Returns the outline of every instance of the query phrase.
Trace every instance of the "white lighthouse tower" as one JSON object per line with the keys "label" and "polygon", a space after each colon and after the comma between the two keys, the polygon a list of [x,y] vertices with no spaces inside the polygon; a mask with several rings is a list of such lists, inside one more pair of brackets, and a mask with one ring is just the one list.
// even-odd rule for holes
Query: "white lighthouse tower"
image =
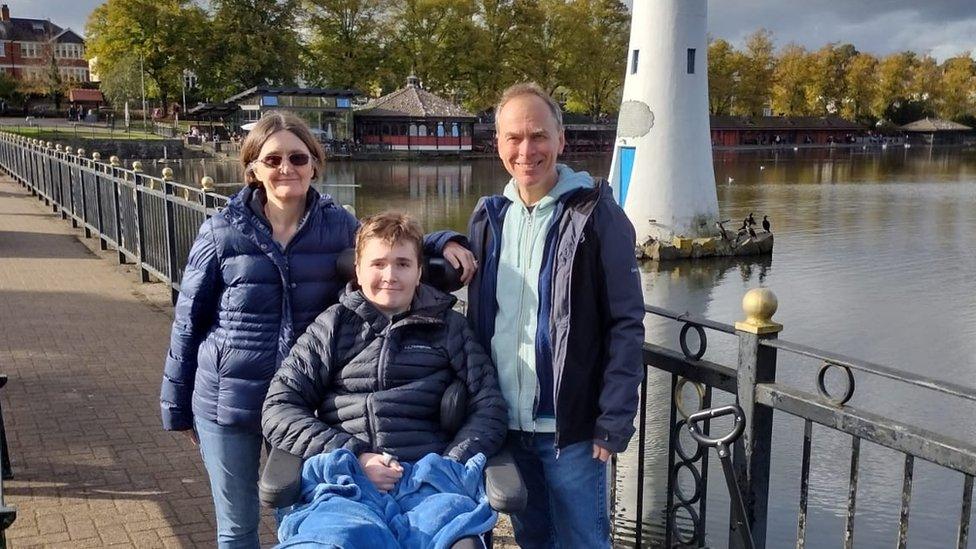
{"label": "white lighthouse tower", "polygon": [[712,161],[708,106],[706,25],[707,21],[707,0],[634,0],[626,76],[610,177],[617,198],[636,229],[639,244],[645,243],[649,236],[668,243],[676,237],[699,237],[715,235],[719,212]]}

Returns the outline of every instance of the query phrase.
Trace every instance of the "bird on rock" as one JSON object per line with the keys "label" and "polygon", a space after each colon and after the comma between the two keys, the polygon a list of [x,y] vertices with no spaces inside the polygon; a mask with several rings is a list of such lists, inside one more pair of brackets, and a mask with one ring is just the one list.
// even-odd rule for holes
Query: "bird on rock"
{"label": "bird on rock", "polygon": [[763,229],[768,233],[770,232],[771,225],[767,215],[764,215],[763,219],[762,224]]}

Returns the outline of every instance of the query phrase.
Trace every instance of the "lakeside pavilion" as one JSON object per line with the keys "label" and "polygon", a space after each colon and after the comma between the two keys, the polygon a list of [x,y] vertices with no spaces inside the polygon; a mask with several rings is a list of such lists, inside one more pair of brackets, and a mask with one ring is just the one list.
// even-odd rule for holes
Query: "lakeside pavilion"
{"label": "lakeside pavilion", "polygon": [[455,151],[470,151],[472,147],[472,135],[476,117],[459,106],[422,88],[417,77],[409,76],[405,87],[371,101],[354,112],[356,140],[368,147],[384,150],[418,152]]}
{"label": "lakeside pavilion", "polygon": [[908,143],[944,145],[956,145],[961,144],[970,139],[976,138],[976,133],[973,128],[957,122],[927,117],[899,127],[899,131],[905,132]]}
{"label": "lakeside pavilion", "polygon": [[240,107],[239,124],[244,124],[258,121],[266,112],[274,110],[285,110],[293,113],[303,119],[325,141],[340,141],[353,139],[353,102],[356,97],[361,97],[362,93],[351,89],[284,87],[255,86],[227,99],[225,103],[233,103]]}
{"label": "lakeside pavilion", "polygon": [[864,132],[864,128],[858,124],[833,115],[821,117],[777,116],[737,116],[712,115],[710,119],[711,139],[714,146],[722,146],[796,144],[814,144],[847,143]]}

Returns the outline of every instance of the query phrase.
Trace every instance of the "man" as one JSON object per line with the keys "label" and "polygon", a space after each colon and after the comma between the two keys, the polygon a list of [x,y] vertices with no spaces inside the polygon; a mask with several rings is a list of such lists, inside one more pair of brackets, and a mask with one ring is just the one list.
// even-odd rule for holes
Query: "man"
{"label": "man", "polygon": [[469,288],[469,317],[481,342],[490,350],[509,411],[509,434],[506,446],[513,454],[530,493],[526,510],[513,516],[516,541],[524,548],[545,547],[587,548],[610,547],[607,490],[607,462],[614,453],[623,451],[634,432],[638,388],[642,378],[643,302],[634,249],[635,233],[606,182],[556,163],[565,143],[560,107],[536,84],[518,84],[505,91],[495,110],[498,153],[511,178],[502,195],[482,198],[471,218],[469,232],[471,246],[481,266]]}

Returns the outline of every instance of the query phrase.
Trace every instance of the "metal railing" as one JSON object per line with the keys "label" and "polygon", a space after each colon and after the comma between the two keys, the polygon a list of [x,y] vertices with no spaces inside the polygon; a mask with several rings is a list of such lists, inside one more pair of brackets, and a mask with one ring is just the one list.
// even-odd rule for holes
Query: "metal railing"
{"label": "metal railing", "polygon": [[0,168],[23,185],[75,227],[83,228],[87,238],[97,237],[101,250],[116,249],[119,263],[134,263],[139,269],[142,282],[147,282],[152,277],[170,286],[172,301],[176,300],[188,254],[202,222],[226,204],[227,198],[215,193],[212,178],[204,177],[199,188],[174,182],[171,169],[164,169],[161,179],[142,173],[140,161],[134,162],[131,169],[123,168],[114,156],[105,164],[96,151],[89,159],[82,148],[77,150],[0,131]]}
{"label": "metal railing", "polygon": [[[853,547],[862,440],[896,451],[904,456],[898,530],[892,534],[899,549],[907,547],[915,461],[919,459],[962,474],[958,503],[959,518],[955,539],[956,549],[965,549],[968,543],[974,477],[976,473],[976,444],[847,405],[855,390],[855,372],[881,377],[912,387],[976,403],[976,389],[933,379],[779,339],[780,325],[771,320],[778,304],[774,293],[764,288],[750,290],[742,301],[747,320],[730,325],[646,305],[647,314],[681,323],[677,350],[650,343],[644,345],[645,374],[658,370],[671,375],[667,489],[663,541],[665,547],[704,547],[708,461],[706,452],[682,442],[680,435],[688,429],[687,418],[697,410],[690,409],[683,397],[689,384],[697,392],[700,409],[711,408],[714,389],[735,399],[745,414],[745,431],[734,449],[734,467],[737,482],[741,488],[756,547],[766,547],[771,459],[778,453],[773,444],[773,411],[785,413],[803,420],[803,443],[801,456],[795,548],[806,546],[813,424],[850,437],[849,472],[846,509],[841,547]],[[648,375],[641,387],[641,405],[638,433],[636,532],[628,536],[637,547],[647,546],[643,508],[644,500],[645,459]],[[815,381],[816,393],[807,392],[777,380],[777,354],[782,352],[821,362]],[[707,330],[732,335],[737,339],[737,365],[726,365],[703,359],[707,348]],[[837,368],[843,389],[827,381],[828,371]],[[679,487],[679,473],[693,480],[694,490]],[[730,534],[729,547],[741,547],[740,541]],[[688,337],[691,332],[697,333],[697,345]],[[658,546],[662,541],[653,539],[649,545]]]}
{"label": "metal railing", "polygon": [[[757,548],[765,547],[769,490],[774,410],[803,419],[804,428],[795,547],[805,547],[813,423],[851,436],[850,469],[843,547],[853,546],[861,441],[867,441],[904,454],[904,463],[897,547],[906,548],[915,458],[963,473],[956,547],[967,548],[976,462],[976,445],[847,405],[855,390],[855,370],[976,403],[976,389],[940,381],[778,339],[781,326],[771,320],[778,303],[770,290],[758,289],[747,293],[742,303],[747,320],[731,325],[646,305],[646,313],[681,324],[677,350],[646,342],[644,348],[645,375],[657,370],[670,375],[671,383],[664,545],[668,547],[704,547],[708,456],[701,448],[683,447],[679,436],[686,430],[689,411],[682,398],[684,387],[694,387],[702,410],[711,406],[714,389],[734,397],[746,417],[745,431],[734,447],[734,467]],[[169,171],[161,179],[144,175],[137,163],[125,170],[114,156],[106,165],[96,152],[88,159],[83,152],[0,131],[0,167],[77,228],[83,228],[87,237],[98,237],[101,249],[116,248],[119,262],[138,265],[143,282],[153,277],[169,285],[175,302],[186,259],[201,223],[226,203],[227,198],[213,193],[213,180],[204,177],[199,188],[173,182]],[[817,394],[808,393],[776,380],[779,351],[822,361],[817,377]],[[640,546],[644,543],[644,487],[648,375],[640,388],[641,405],[638,429],[636,532],[617,533]],[[737,364],[731,366],[705,360],[708,330],[737,338]],[[840,368],[847,385],[841,393],[832,395],[825,380],[831,368]],[[696,485],[690,495],[679,486],[678,474],[687,470]],[[697,348],[692,349],[687,335],[697,333]],[[729,546],[738,547],[737,537],[730,535]],[[708,435],[709,421],[704,421],[703,432]]]}

